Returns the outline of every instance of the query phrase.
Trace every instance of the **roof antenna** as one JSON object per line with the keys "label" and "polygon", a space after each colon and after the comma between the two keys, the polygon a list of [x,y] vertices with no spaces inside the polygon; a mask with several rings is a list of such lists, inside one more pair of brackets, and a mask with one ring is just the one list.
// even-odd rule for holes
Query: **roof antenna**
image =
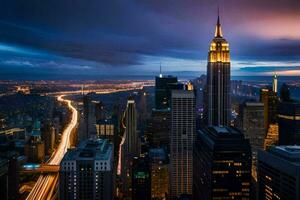
{"label": "roof antenna", "polygon": [[160,63],[160,72],[159,77],[162,78],[162,74],[161,61]]}

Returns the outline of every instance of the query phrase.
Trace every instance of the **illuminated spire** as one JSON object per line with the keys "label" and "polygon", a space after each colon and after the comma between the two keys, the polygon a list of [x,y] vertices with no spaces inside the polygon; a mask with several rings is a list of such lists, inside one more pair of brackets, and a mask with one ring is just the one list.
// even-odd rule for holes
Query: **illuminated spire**
{"label": "illuminated spire", "polygon": [[163,76],[162,75],[161,62],[160,63],[160,72],[159,77],[162,78]]}
{"label": "illuminated spire", "polygon": [[215,33],[215,37],[223,37],[222,32],[220,21],[219,12],[219,6],[218,8],[218,16],[216,28]]}
{"label": "illuminated spire", "polygon": [[278,84],[277,75],[278,74],[274,73],[273,80],[273,92],[277,93],[278,89]]}

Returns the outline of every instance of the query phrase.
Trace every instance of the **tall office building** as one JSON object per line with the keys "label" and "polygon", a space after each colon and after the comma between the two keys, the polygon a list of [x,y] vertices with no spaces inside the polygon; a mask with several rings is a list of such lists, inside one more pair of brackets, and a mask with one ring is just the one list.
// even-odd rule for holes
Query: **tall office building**
{"label": "tall office building", "polygon": [[260,90],[260,102],[264,103],[264,107],[265,129],[267,131],[269,127],[270,124],[276,124],[277,122],[277,112],[279,101],[279,97],[278,99],[277,93],[267,88],[264,88]]}
{"label": "tall office building", "polygon": [[97,135],[96,126],[95,127],[96,121],[95,104],[96,103],[92,102],[92,93],[90,93],[83,96],[83,121],[81,122],[82,126],[80,137],[79,139],[81,140],[85,140],[91,138],[89,137],[94,137]]}
{"label": "tall office building", "polygon": [[252,174],[255,179],[256,177],[256,171],[257,155],[258,149],[263,149],[264,147],[265,135],[264,112],[264,104],[259,102],[246,102],[240,106],[240,127],[242,131],[243,131],[246,138],[249,139],[251,145],[252,153]]}
{"label": "tall office building", "polygon": [[127,106],[125,112],[124,111],[123,125],[124,129],[125,127],[124,133],[123,140],[121,143],[121,158],[120,162],[121,162],[120,168],[121,172],[121,177],[123,184],[122,193],[123,191],[124,198],[130,198],[132,195],[131,191],[132,187],[132,165],[133,159],[134,157],[138,157],[140,153],[140,146],[139,137],[137,131],[137,116],[136,105],[135,100],[131,97],[130,97],[127,102]]}
{"label": "tall office building", "polygon": [[300,146],[276,146],[269,149],[269,151],[259,151],[258,156],[258,199],[272,199],[276,200],[278,199],[293,200],[300,199]]}
{"label": "tall office building", "polygon": [[231,110],[230,105],[230,56],[229,45],[227,41],[223,38],[219,16],[218,17],[214,39],[212,40],[208,55],[207,74],[207,83],[206,87],[207,97],[205,109],[206,115],[207,125],[229,125],[230,123]]}
{"label": "tall office building", "polygon": [[155,80],[155,108],[158,109],[166,109],[170,108],[171,92],[174,89],[182,89],[183,87],[183,85],[179,83],[178,82],[177,77],[171,76],[163,76],[161,73],[159,77],[158,75]]}
{"label": "tall office building", "polygon": [[74,199],[98,199],[109,200],[113,199],[113,179],[114,181],[113,172],[113,145],[107,140],[97,139],[99,140],[86,140],[80,143],[79,147],[75,149],[69,149],[65,155],[60,165],[59,180],[59,196],[61,200]]}
{"label": "tall office building", "polygon": [[134,159],[133,157],[132,174],[132,200],[142,200],[140,199],[147,200],[151,200],[151,173],[149,163],[149,161],[147,157],[135,157]]}
{"label": "tall office building", "polygon": [[166,149],[169,149],[170,141],[170,136],[169,138],[170,130],[170,124],[171,124],[170,120],[171,116],[171,112],[170,109],[153,109],[152,112],[152,142],[155,147],[166,147]]}
{"label": "tall office building", "polygon": [[163,200],[168,198],[169,190],[169,164],[168,157],[164,149],[162,148],[151,148],[153,149],[149,149],[149,154],[151,173],[151,198],[157,200]]}
{"label": "tall office building", "polygon": [[126,153],[133,157],[135,156],[139,156],[139,137],[137,131],[137,113],[135,100],[131,97],[130,97],[127,102],[127,106],[126,108],[124,121],[125,129],[125,141],[123,145]]}
{"label": "tall office building", "polygon": [[182,194],[192,194],[192,182],[193,170],[192,166],[193,162],[193,146],[195,134],[196,125],[195,118],[195,108],[196,104],[194,91],[190,90],[172,90],[171,107],[171,129],[170,158],[170,195],[171,199],[177,198]]}
{"label": "tall office building", "polygon": [[293,145],[295,144],[300,145],[300,102],[292,101],[288,101],[290,102],[282,102],[279,104],[278,113],[278,117],[279,137],[279,144],[282,145]]}
{"label": "tall office building", "polygon": [[193,199],[197,200],[199,199],[203,200],[220,199],[250,199],[251,177],[251,147],[248,139],[245,139],[243,133],[236,129],[222,126],[221,127],[215,126],[202,128],[197,134],[194,150],[194,162],[193,185]]}

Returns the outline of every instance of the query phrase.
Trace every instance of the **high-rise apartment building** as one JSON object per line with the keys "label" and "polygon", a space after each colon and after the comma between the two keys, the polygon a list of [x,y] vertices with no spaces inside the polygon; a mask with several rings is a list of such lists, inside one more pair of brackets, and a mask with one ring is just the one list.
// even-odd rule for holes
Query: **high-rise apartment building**
{"label": "high-rise apartment building", "polygon": [[251,147],[248,139],[245,139],[244,134],[238,130],[233,128],[221,126],[214,126],[201,129],[197,134],[196,142],[195,143],[194,150],[193,191],[193,199],[197,200],[199,199],[203,200],[220,199],[250,199],[251,191]]}
{"label": "high-rise apartment building", "polygon": [[207,83],[206,87],[207,98],[205,108],[207,124],[210,126],[213,125],[229,125],[231,116],[230,99],[230,54],[229,45],[227,41],[223,38],[219,16],[218,17],[217,23],[216,27],[215,36],[211,43],[208,56],[207,73]]}
{"label": "high-rise apartment building", "polygon": [[271,148],[267,151],[259,151],[258,156],[258,199],[269,199],[276,200],[280,199],[289,200],[293,200],[300,199],[300,146],[276,146]]}
{"label": "high-rise apartment building", "polygon": [[196,107],[195,99],[195,95],[193,90],[173,90],[171,97],[171,132],[170,139],[171,137],[170,150],[170,195],[171,199],[177,198],[182,194],[192,194],[193,159],[193,146],[195,134],[196,125],[195,114],[195,105]]}
{"label": "high-rise apartment building", "polygon": [[61,200],[74,199],[98,199],[109,200],[113,199],[113,185],[114,181],[113,172],[113,146],[108,140],[104,139],[99,139],[97,140],[86,140],[81,142],[78,148],[74,149],[69,149],[65,155],[60,165],[59,180],[59,196]]}
{"label": "high-rise apartment building", "polygon": [[286,102],[282,102],[279,104],[278,113],[278,117],[279,137],[279,144],[282,145],[293,145],[295,144],[300,145],[300,102],[292,101],[288,101]]}

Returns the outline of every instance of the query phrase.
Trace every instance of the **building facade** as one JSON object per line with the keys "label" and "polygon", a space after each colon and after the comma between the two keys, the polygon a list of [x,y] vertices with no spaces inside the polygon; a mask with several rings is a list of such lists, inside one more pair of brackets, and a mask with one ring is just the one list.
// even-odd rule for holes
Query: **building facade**
{"label": "building facade", "polygon": [[256,176],[256,171],[257,155],[258,149],[264,149],[265,136],[264,111],[264,104],[259,102],[246,102],[240,106],[240,127],[244,134],[247,139],[249,139],[251,145],[252,153],[252,174],[255,178]]}
{"label": "building facade", "polygon": [[59,199],[63,200],[72,199],[98,199],[109,200],[113,199],[113,186],[114,182],[113,169],[113,145],[107,140],[97,139],[99,140],[86,140],[80,143],[79,147],[75,149],[69,149],[65,155],[60,165],[59,180]]}
{"label": "building facade", "polygon": [[167,109],[170,107],[171,93],[171,88],[177,85],[178,83],[177,77],[171,76],[165,76],[159,75],[161,76],[157,76],[155,80],[155,108],[158,109]]}
{"label": "building facade", "polygon": [[300,146],[276,146],[271,148],[267,151],[260,150],[258,156],[258,199],[278,199],[293,200],[300,199]]}
{"label": "building facade", "polygon": [[133,157],[132,174],[132,200],[141,200],[139,199],[147,200],[151,200],[151,173],[150,168],[149,161],[147,157],[135,157],[134,159]]}
{"label": "building facade", "polygon": [[207,82],[206,89],[207,97],[205,109],[207,123],[209,126],[213,125],[217,126],[222,125],[229,125],[231,116],[230,99],[230,56],[229,45],[227,41],[223,37],[219,17],[218,17],[215,34],[215,36],[211,43],[208,56],[207,73]]}
{"label": "building facade", "polygon": [[194,91],[190,90],[172,90],[171,111],[171,132],[170,139],[171,137],[170,150],[170,195],[171,199],[177,198],[182,194],[192,194],[192,182],[193,170],[192,166],[193,162],[193,146],[195,134],[196,125],[195,118],[195,108],[196,104]]}
{"label": "building facade", "polygon": [[280,103],[278,111],[278,117],[279,137],[279,144],[282,145],[296,145],[294,144],[300,145],[300,102],[292,101],[288,102],[284,102]]}
{"label": "building facade", "polygon": [[168,198],[169,190],[169,164],[168,157],[164,149],[162,148],[152,148],[154,149],[149,149],[149,154],[151,173],[151,198],[157,200],[163,200]]}
{"label": "building facade", "polygon": [[197,134],[194,150],[194,163],[193,186],[193,199],[197,200],[199,199],[203,200],[220,199],[250,199],[251,189],[251,147],[248,139],[245,139],[243,133],[236,129],[222,126],[220,127],[214,126],[212,127],[207,127],[200,130]]}

